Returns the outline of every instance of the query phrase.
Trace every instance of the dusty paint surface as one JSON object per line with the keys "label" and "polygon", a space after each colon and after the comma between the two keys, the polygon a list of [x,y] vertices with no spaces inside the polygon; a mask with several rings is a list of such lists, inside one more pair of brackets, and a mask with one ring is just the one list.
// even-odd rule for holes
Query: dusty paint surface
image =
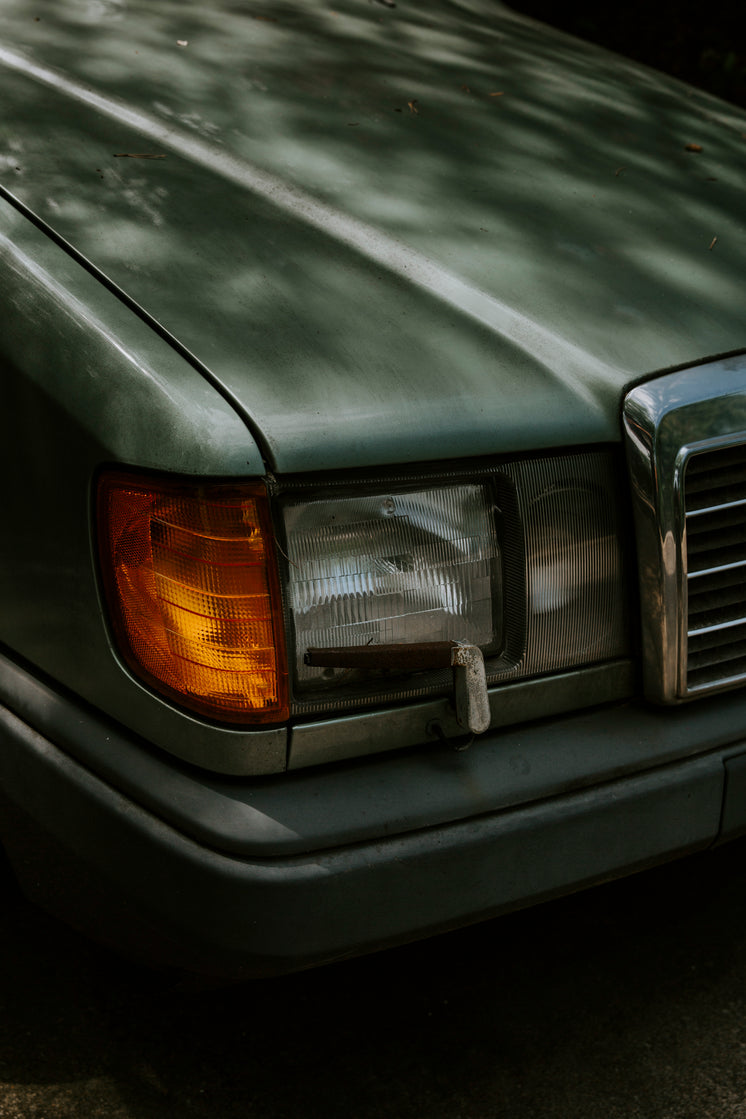
{"label": "dusty paint surface", "polygon": [[0,142],[0,182],[76,246],[194,353],[253,419],[272,467],[285,471],[457,457],[619,438],[619,398],[623,388],[649,373],[746,347],[742,292],[746,206],[743,199],[746,117],[672,81],[550,31],[485,0],[390,7],[364,0],[270,4],[250,9],[233,4],[41,1],[32,14],[23,0],[7,0],[0,16],[0,72],[6,128]]}

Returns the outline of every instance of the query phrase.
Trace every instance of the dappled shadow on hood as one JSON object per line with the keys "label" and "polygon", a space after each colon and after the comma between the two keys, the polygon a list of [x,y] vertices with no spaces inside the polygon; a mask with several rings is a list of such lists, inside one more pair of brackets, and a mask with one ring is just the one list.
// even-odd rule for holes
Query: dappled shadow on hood
{"label": "dappled shadow on hood", "polygon": [[[248,11],[240,4],[42,4],[36,23],[17,0],[3,14],[13,33],[4,40],[35,61],[73,75],[76,97],[15,72],[7,75],[15,121],[3,179],[191,349],[257,418],[278,464],[288,467],[338,465],[359,453],[368,462],[473,454],[614,437],[619,390],[644,374],[742,347],[743,123],[737,113],[666,79],[535,25],[486,0],[429,5],[426,12],[354,0],[337,5],[273,3]],[[419,408],[423,437],[399,419]],[[89,88],[114,105],[83,107]],[[140,118],[117,112],[119,102],[134,106]],[[533,414],[532,434],[525,423],[527,400]]]}

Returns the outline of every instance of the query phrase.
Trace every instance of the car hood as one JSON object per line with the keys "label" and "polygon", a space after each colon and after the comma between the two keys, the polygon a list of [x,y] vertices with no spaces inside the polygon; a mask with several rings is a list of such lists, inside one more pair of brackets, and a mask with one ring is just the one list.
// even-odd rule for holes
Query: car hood
{"label": "car hood", "polygon": [[5,137],[0,143],[0,182],[116,283],[204,366],[252,424],[271,468],[287,472],[500,453],[618,439],[620,398],[625,387],[654,372],[746,348],[743,290],[745,117],[701,93],[480,0],[435,0],[418,7],[408,0],[312,0],[256,3],[131,0],[38,0],[4,0],[0,22],[0,59]]}

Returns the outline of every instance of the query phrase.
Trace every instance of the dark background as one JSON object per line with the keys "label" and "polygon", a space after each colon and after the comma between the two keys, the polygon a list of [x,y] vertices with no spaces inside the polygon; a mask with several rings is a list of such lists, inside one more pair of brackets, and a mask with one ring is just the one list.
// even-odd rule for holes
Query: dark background
{"label": "dark background", "polygon": [[727,7],[723,0],[633,0],[611,6],[586,0],[570,0],[560,5],[554,0],[510,0],[514,9],[581,37],[595,42],[659,69],[735,103],[746,107],[746,38],[743,33],[744,15],[739,3],[732,2]]}

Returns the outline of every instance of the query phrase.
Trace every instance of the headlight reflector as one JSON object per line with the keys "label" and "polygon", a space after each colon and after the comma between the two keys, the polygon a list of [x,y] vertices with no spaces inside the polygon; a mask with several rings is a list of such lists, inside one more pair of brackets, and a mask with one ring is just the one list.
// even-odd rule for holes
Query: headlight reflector
{"label": "headlight reflector", "polygon": [[298,690],[338,683],[344,672],[307,667],[302,660],[308,646],[387,645],[408,642],[461,641],[497,652],[502,636],[501,566],[491,489],[483,484],[463,484],[369,494],[357,494],[285,505],[288,552],[289,597],[295,640],[295,671]]}

